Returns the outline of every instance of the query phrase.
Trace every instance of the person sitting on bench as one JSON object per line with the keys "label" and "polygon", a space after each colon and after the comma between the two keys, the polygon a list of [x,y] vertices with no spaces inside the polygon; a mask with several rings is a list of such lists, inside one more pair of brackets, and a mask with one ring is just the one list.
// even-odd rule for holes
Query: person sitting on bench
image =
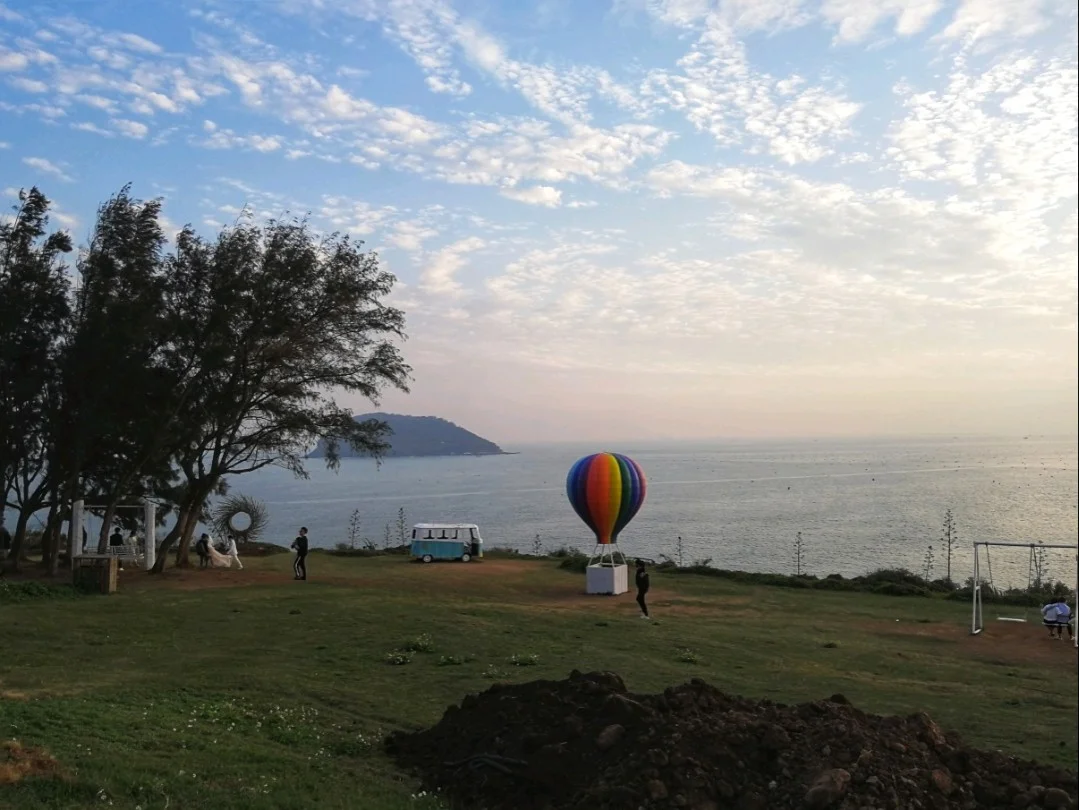
{"label": "person sitting on bench", "polygon": [[1048,629],[1050,637],[1063,638],[1064,629],[1067,628],[1069,638],[1074,638],[1074,630],[1072,624],[1072,612],[1064,598],[1057,598],[1042,607],[1043,625]]}

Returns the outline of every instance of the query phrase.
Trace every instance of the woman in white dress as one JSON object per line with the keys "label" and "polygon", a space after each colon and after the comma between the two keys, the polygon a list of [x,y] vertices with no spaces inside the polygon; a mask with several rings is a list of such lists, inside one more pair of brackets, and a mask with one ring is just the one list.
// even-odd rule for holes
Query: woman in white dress
{"label": "woman in white dress", "polygon": [[212,541],[208,543],[207,550],[210,562],[210,566],[214,568],[227,568],[231,567],[232,559],[230,555],[221,554],[215,547]]}

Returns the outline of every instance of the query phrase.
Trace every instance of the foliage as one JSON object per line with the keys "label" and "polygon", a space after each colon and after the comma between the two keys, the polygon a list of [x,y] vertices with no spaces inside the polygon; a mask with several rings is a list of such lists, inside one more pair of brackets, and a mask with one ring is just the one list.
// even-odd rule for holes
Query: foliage
{"label": "foliage", "polygon": [[429,634],[421,634],[405,643],[401,648],[407,651],[412,652],[429,653],[434,651],[434,644],[433,640]]}
{"label": "foliage", "polygon": [[0,604],[9,604],[45,600],[65,600],[74,598],[81,595],[80,591],[70,585],[63,585],[52,583],[44,583],[33,581],[11,581],[4,579],[0,579]]}
{"label": "foliage", "polygon": [[[20,190],[13,218],[0,221],[0,515],[7,505],[17,510],[10,564],[17,567],[30,515],[43,507],[57,505],[58,477],[49,465],[55,454],[61,392],[58,382],[64,344],[70,325],[70,282],[62,256],[73,249],[69,235],[59,232],[48,234],[50,201],[35,187],[28,192]],[[55,549],[46,546],[46,557],[56,559]],[[55,525],[55,513],[49,525]]]}
{"label": "foliage", "polygon": [[922,578],[924,582],[930,582],[934,568],[935,560],[933,546],[929,544],[923,558],[922,567]]}
{"label": "foliage", "polygon": [[539,656],[536,654],[513,654],[509,660],[509,665],[517,667],[531,667],[539,665]]}
{"label": "foliage", "polygon": [[688,648],[682,648],[676,652],[676,660],[681,663],[696,664],[701,663],[701,657],[695,652]]}
{"label": "foliage", "polygon": [[348,541],[347,548],[351,550],[355,550],[359,547],[358,543],[361,533],[361,518],[359,509],[354,509],[350,516],[347,531]]}
{"label": "foliage", "polygon": [[100,206],[88,245],[76,262],[78,285],[73,290],[61,256],[72,249],[68,235],[48,232],[49,201],[36,189],[20,193],[15,216],[0,225],[0,497],[18,511],[12,562],[17,565],[29,515],[48,507],[42,561],[56,569],[61,528],[74,499],[103,504],[99,549],[115,519],[130,530],[139,518],[116,515],[116,506],[153,495],[178,518],[163,541],[155,570],[160,571],[174,545],[182,562],[198,521],[213,520],[206,510],[209,497],[227,495],[228,478],[275,464],[303,477],[306,450],[317,442],[326,448],[326,462],[334,468],[342,444],[377,457],[386,450],[386,425],[375,419],[358,421],[332,397],[337,391],[375,401],[386,386],[406,390],[409,372],[395,344],[404,337],[404,313],[383,303],[395,280],[362,245],[339,235],[317,237],[304,221],[271,221],[262,227],[244,221],[207,240],[185,227],[167,253],[159,200],[138,201],[127,186]]}
{"label": "foliage", "polygon": [[942,527],[941,541],[946,553],[946,569],[945,578],[948,582],[952,582],[952,557],[953,551],[959,541],[959,537],[953,512],[951,508],[946,509]]}
{"label": "foliage", "polygon": [[798,531],[796,535],[793,548],[794,554],[794,558],[795,576],[800,577],[805,573],[805,544],[802,532]]}
{"label": "foliage", "polygon": [[559,569],[565,570],[577,573],[586,573],[589,557],[579,550],[563,547],[552,555],[560,559]]}
{"label": "foliage", "polygon": [[396,523],[397,540],[399,546],[403,546],[409,543],[409,532],[404,507],[399,507]]}

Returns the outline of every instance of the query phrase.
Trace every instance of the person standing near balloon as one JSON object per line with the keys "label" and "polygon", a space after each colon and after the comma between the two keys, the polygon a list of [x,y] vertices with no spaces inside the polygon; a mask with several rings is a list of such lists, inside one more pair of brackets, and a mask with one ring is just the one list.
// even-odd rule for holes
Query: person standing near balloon
{"label": "person standing near balloon", "polygon": [[635,582],[637,591],[636,600],[642,612],[641,618],[647,619],[651,618],[649,612],[646,601],[646,596],[650,587],[650,577],[646,569],[646,563],[639,558],[636,562],[636,569]]}

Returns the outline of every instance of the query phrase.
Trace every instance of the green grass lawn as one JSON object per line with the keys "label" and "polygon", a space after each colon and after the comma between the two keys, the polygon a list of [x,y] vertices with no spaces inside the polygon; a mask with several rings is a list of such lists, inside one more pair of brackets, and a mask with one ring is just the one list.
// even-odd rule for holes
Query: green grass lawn
{"label": "green grass lawn", "polygon": [[[1075,649],[1043,638],[1040,626],[1009,627],[1012,636],[966,636],[967,606],[945,600],[752,587],[706,577],[653,574],[654,622],[639,620],[631,597],[584,597],[582,575],[559,571],[555,562],[488,560],[473,564],[411,565],[399,557],[348,559],[314,555],[310,582],[292,582],[287,555],[247,561],[245,572],[189,572],[180,583],[125,571],[118,595],[0,604],[5,630],[0,665],[0,737],[45,748],[68,773],[68,779],[28,778],[0,788],[0,807],[249,808],[357,808],[391,810],[441,807],[384,759],[380,743],[386,731],[434,724],[446,706],[497,681],[563,677],[572,669],[614,669],[636,691],[654,691],[696,675],[730,692],[794,703],[842,692],[859,708],[880,713],[927,712],[974,744],[1075,768],[1077,683]],[[387,653],[408,646],[421,647],[404,666],[386,663]],[[257,583],[235,587],[191,588],[225,579]]]}

